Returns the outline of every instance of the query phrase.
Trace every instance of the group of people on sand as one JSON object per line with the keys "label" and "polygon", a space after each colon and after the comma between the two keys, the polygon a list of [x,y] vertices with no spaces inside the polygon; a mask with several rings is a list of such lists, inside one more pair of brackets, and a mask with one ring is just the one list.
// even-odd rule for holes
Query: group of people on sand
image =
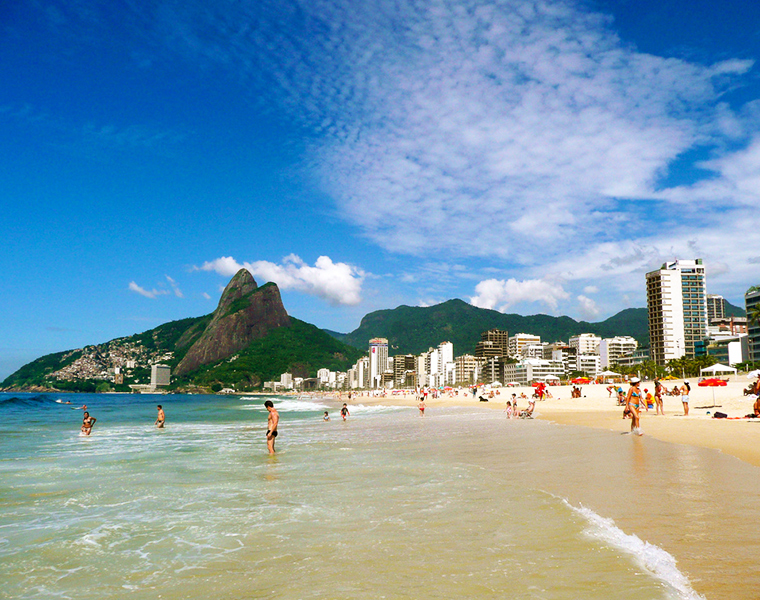
{"label": "group of people on sand", "polygon": [[[511,419],[514,418],[534,418],[532,417],[535,407],[535,399],[532,398],[528,400],[528,408],[523,410],[518,409],[518,396],[513,392],[511,399],[506,402],[505,411],[506,417]],[[523,393],[521,398],[527,398]]]}
{"label": "group of people on sand", "polygon": [[[650,408],[655,408],[656,414],[664,415],[663,397],[668,394],[667,389],[658,379],[654,380],[654,396],[650,393],[648,389],[640,390],[641,379],[634,377],[629,381],[630,387],[625,398],[623,418],[631,418],[631,433],[642,435],[640,424],[640,414],[642,410],[648,412]],[[669,395],[677,395],[683,404],[684,416],[689,416],[690,386],[689,381],[684,381],[682,386],[675,388]],[[622,388],[618,388],[618,393],[622,393]]]}

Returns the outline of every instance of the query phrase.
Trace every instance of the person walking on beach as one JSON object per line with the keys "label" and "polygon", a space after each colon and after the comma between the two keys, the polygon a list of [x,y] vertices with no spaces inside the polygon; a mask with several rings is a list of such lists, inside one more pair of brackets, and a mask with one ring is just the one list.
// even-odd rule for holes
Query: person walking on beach
{"label": "person walking on beach", "polygon": [[639,388],[640,382],[639,378],[634,377],[630,381],[631,386],[626,397],[626,409],[631,416],[631,433],[634,433],[638,435],[643,435],[640,429],[640,416],[639,409],[640,405],[643,400]]}
{"label": "person walking on beach", "polygon": [[82,424],[81,429],[82,434],[89,436],[95,423],[97,419],[90,416],[89,412],[85,411],[83,415],[83,420]]}
{"label": "person walking on beach", "polygon": [[165,418],[165,414],[162,408],[162,405],[157,405],[157,418],[155,422],[155,425],[159,428],[164,428]]}
{"label": "person walking on beach", "polygon": [[277,429],[279,421],[279,415],[271,400],[267,400],[264,405],[268,412],[268,428],[266,434],[267,444],[268,450],[270,455],[275,453],[275,439],[278,435],[278,431]]}
{"label": "person walking on beach", "polygon": [[681,400],[683,405],[684,411],[684,416],[688,416],[689,412],[689,401],[690,385],[688,381],[684,381],[684,385],[681,388]]}

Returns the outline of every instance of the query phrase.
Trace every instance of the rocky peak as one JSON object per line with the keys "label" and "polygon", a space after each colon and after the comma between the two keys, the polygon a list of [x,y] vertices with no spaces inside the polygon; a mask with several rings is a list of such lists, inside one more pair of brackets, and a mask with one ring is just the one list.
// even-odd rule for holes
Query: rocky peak
{"label": "rocky peak", "polygon": [[226,287],[207,327],[177,366],[176,373],[180,375],[194,370],[203,365],[217,362],[230,357],[248,346],[253,341],[264,338],[273,329],[290,326],[290,319],[283,305],[277,284],[269,283],[259,288],[251,274],[245,269],[240,269]]}

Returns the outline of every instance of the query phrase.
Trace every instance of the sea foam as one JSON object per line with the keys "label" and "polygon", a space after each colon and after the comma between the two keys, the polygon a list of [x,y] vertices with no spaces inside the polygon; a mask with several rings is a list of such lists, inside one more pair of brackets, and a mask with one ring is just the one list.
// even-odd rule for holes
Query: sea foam
{"label": "sea foam", "polygon": [[678,569],[676,559],[670,554],[661,548],[642,540],[634,534],[627,534],[617,527],[612,519],[606,518],[585,507],[575,507],[565,500],[565,504],[588,522],[589,526],[584,532],[590,537],[601,541],[624,552],[632,557],[638,565],[644,569],[651,575],[662,582],[675,593],[678,600],[706,600],[703,596],[694,591],[687,577]]}

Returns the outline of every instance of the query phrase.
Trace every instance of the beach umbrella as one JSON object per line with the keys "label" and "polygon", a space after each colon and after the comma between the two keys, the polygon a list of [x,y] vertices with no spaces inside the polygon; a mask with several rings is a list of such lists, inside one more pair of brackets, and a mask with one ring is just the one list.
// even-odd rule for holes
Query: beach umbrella
{"label": "beach umbrella", "polygon": [[715,393],[714,388],[717,387],[726,386],[727,384],[726,382],[720,379],[716,378],[708,378],[698,383],[699,386],[704,387],[709,387],[713,388],[712,390],[713,400],[713,404],[709,408],[715,407]]}

